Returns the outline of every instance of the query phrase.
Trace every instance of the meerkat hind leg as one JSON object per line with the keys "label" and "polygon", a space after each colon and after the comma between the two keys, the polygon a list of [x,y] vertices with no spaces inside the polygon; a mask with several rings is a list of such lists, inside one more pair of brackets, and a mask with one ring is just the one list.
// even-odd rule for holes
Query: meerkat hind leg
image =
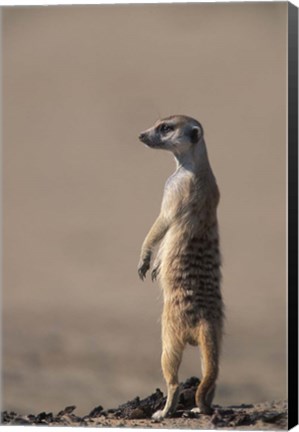
{"label": "meerkat hind leg", "polygon": [[[211,407],[213,399],[215,394],[216,386],[214,386],[207,394],[206,399],[205,397],[206,403],[206,405],[209,407]],[[199,407],[195,407],[190,410],[195,413],[200,413],[204,414],[200,409]]]}
{"label": "meerkat hind leg", "polygon": [[200,324],[199,340],[201,349],[202,363],[202,380],[200,383],[196,392],[195,400],[200,413],[210,415],[213,413],[212,404],[215,392],[216,385],[216,381],[218,374],[219,341],[213,325],[209,323]]}
{"label": "meerkat hind leg", "polygon": [[179,399],[180,392],[180,388],[178,378],[178,373],[179,367],[181,363],[182,355],[184,347],[181,343],[173,339],[172,341],[168,340],[163,340],[163,345],[162,356],[161,361],[164,378],[167,384],[167,398],[166,403],[164,409],[158,411],[153,414],[152,418],[156,420],[162,420],[163,418],[171,416],[175,412]]}
{"label": "meerkat hind leg", "polygon": [[206,396],[206,404],[209,406],[211,406],[214,398],[216,389],[216,385],[213,386],[215,387],[212,387],[209,391]]}

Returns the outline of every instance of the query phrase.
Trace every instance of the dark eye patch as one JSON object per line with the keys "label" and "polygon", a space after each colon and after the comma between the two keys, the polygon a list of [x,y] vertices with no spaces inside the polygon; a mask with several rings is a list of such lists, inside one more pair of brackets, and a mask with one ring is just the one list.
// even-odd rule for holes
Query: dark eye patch
{"label": "dark eye patch", "polygon": [[165,134],[169,132],[174,130],[174,127],[168,124],[164,123],[159,126],[159,132],[162,132],[160,133]]}

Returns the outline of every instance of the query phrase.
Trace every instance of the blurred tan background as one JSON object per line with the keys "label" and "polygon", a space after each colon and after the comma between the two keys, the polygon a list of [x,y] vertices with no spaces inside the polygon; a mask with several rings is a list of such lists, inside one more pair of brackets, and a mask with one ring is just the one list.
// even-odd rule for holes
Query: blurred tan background
{"label": "blurred tan background", "polygon": [[[164,183],[175,167],[171,154],[148,149],[137,140],[140,131],[150,126],[158,117],[178,113],[190,115],[201,121],[204,127],[210,158],[222,195],[219,211],[223,258],[223,288],[227,319],[218,390],[215,403],[224,404],[258,402],[286,397],[286,216],[286,91],[287,3],[264,3],[136,5],[65,7],[6,7],[3,14],[3,81],[4,143],[3,149],[4,239],[3,328],[3,408],[23,413],[61,410],[65,405],[76,404],[78,414],[86,414],[95,406],[113,407],[136,396],[145,397],[159,387],[165,391],[160,365],[160,317],[162,298],[158,285],[139,281],[136,271],[141,243],[159,211]],[[199,350],[189,347],[186,352],[180,374],[181,380],[200,373]]]}

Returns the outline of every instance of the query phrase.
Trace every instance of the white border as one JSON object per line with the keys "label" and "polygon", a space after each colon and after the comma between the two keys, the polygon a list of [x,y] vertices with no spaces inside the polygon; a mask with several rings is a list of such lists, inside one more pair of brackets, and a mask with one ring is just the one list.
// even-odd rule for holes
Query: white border
{"label": "white border", "polygon": [[[0,7],[11,6],[47,6],[70,5],[81,5],[120,4],[141,4],[164,3],[223,3],[226,1],[204,0],[199,1],[197,0],[161,0],[163,1],[155,0],[101,0],[89,0],[85,2],[81,0],[66,0],[62,1],[56,0],[51,0],[43,1],[41,0],[25,1],[0,0]],[[0,303],[2,304],[1,300],[2,288],[2,215],[2,183],[3,167],[0,161],[0,242]],[[2,88],[2,70],[0,66],[0,160],[2,162]],[[67,430],[74,430],[75,432],[83,430],[98,430],[99,427],[95,428],[91,427],[77,427],[68,427]],[[2,54],[2,11],[0,8],[0,55]],[[55,427],[51,426],[51,430],[56,431],[65,432],[66,427]],[[0,411],[2,411],[2,405],[1,401],[2,391],[1,372],[0,375]],[[101,432],[111,432],[111,430],[121,430],[117,428],[109,428],[101,427]],[[136,429],[141,432],[144,431],[148,431],[148,429],[137,428],[133,429],[129,428],[122,428],[129,432]],[[36,426],[26,426],[26,432],[32,432],[36,430]],[[24,430],[24,427],[20,426],[5,426],[11,428]],[[291,2],[297,7],[299,7],[299,0],[292,0]],[[264,2],[281,2],[281,0],[262,0]],[[2,322],[0,319],[0,339],[1,341],[2,327]],[[295,426],[292,430],[298,432],[299,430],[299,426]],[[228,2],[240,2],[240,0],[231,0]],[[250,0],[250,2],[260,2],[261,0]],[[1,359],[0,355],[0,371],[2,370]],[[3,426],[0,424],[0,430],[3,430]],[[209,431],[201,430],[201,432],[211,432]],[[243,0],[243,2],[248,2],[248,0]],[[151,429],[154,431],[160,429]],[[2,345],[0,349],[2,353]],[[2,312],[0,315],[2,318]],[[263,431],[255,431],[259,432]]]}
{"label": "white border", "polygon": [[[163,1],[155,0],[90,0],[86,1],[78,0],[66,0],[62,1],[56,0],[49,0],[45,1],[41,0],[34,0],[28,1],[20,0],[16,1],[10,0],[0,0],[0,6],[44,6],[67,5],[83,5],[112,4],[134,4],[139,3],[139,4],[162,3],[219,3],[218,1],[212,0],[204,0],[200,1],[196,0],[161,0]],[[240,0],[232,0],[228,1],[222,1],[222,3],[239,2],[240,4]],[[290,2],[299,7],[299,0],[294,0]],[[281,0],[262,0],[262,1],[273,2],[281,2]],[[259,0],[250,0],[250,2],[262,2]],[[248,1],[246,0],[241,3]]]}

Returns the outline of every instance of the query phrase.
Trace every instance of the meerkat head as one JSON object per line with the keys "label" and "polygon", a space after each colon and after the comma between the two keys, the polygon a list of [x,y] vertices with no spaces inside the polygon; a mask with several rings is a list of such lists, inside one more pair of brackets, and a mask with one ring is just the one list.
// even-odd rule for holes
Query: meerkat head
{"label": "meerkat head", "polygon": [[203,129],[200,123],[193,118],[181,115],[174,115],[158,121],[150,128],[141,133],[139,137],[140,140],[149,147],[153,148],[169,150],[176,154],[182,154],[187,152],[200,141],[203,136]]}

